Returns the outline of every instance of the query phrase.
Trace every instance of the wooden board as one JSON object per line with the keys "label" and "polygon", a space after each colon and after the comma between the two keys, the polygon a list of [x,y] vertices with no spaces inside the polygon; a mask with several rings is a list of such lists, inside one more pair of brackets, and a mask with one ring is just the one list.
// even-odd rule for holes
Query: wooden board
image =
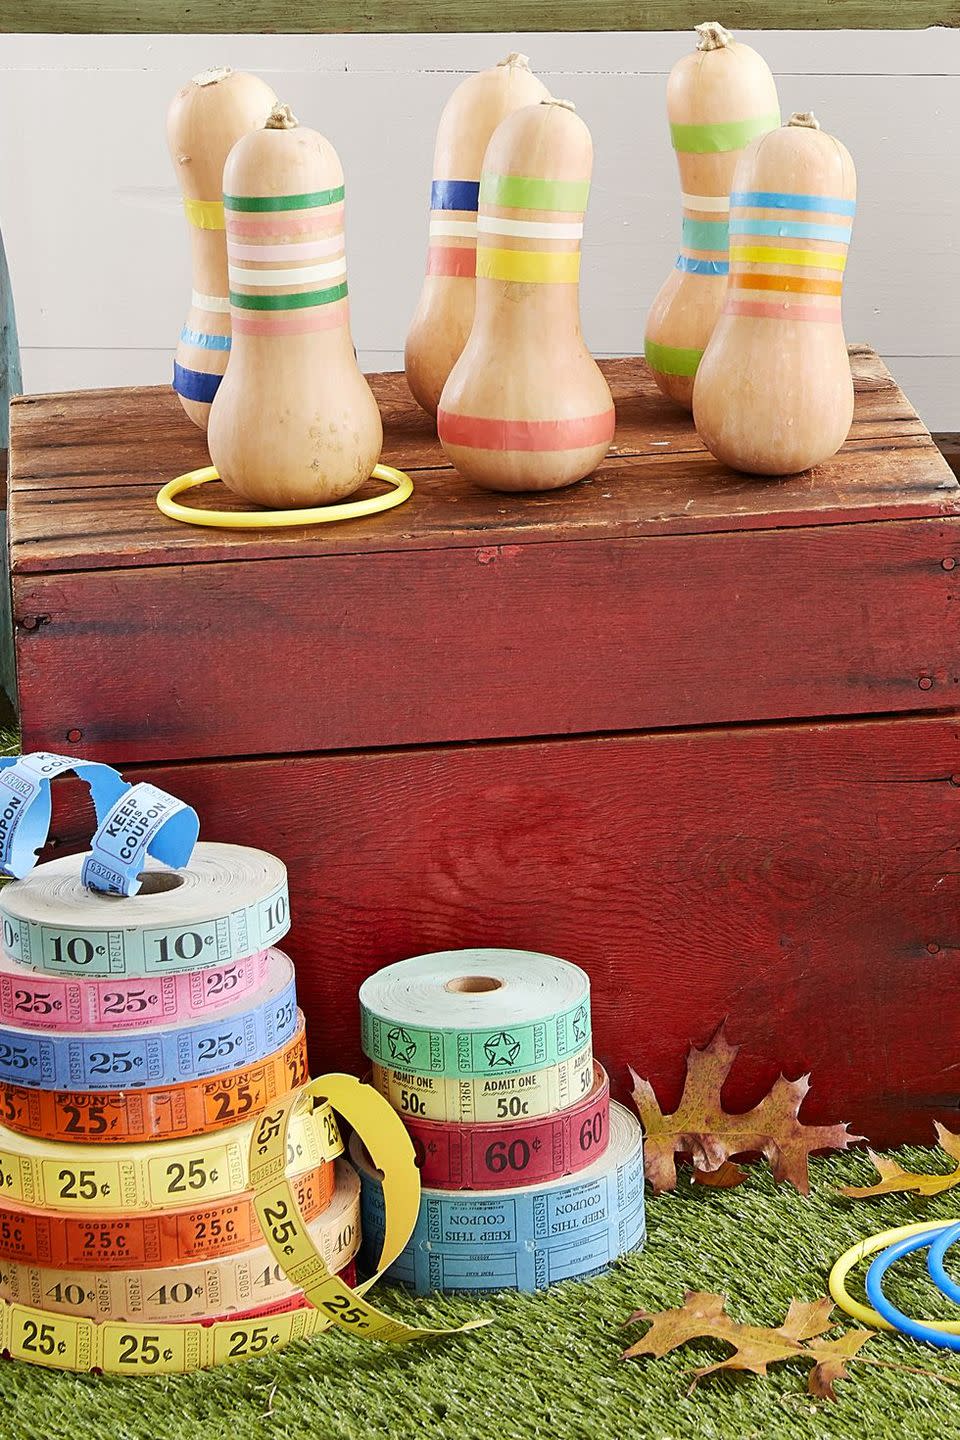
{"label": "wooden board", "polygon": [[[714,460],[703,447],[686,412],[665,402],[639,358],[601,362],[617,402],[618,424],[612,453],[591,479],[562,492],[510,497],[483,492],[461,480],[446,462],[430,419],[414,404],[401,374],[369,376],[384,417],[384,461],[412,472],[417,492],[405,506],[372,520],[279,531],[218,531],[177,524],[158,514],[153,495],[171,477],[208,463],[204,438],[184,416],[177,397],[166,387],[21,397],[12,404],[11,546],[13,574],[328,555],[427,549],[460,545],[524,543],[535,537],[556,540],[637,537],[960,514],[960,487],[909,401],[871,348],[851,349],[857,400],[850,438],[837,457],[816,470],[780,481],[739,475]],[[196,503],[229,508],[231,502],[221,486],[206,487]]]}
{"label": "wooden board", "polygon": [[[703,1042],[722,1018],[746,1050],[725,1092],[729,1108],[753,1104],[779,1071],[814,1074],[809,1119],[847,1120],[878,1144],[931,1140],[934,1117],[958,1128],[960,971],[960,721],[954,716],[811,725],[784,725],[636,736],[131,768],[129,778],[150,778],[199,808],[206,838],[259,845],[282,856],[289,867],[294,928],[288,942],[308,1023],[313,1071],[360,1068],[356,987],[379,966],[418,952],[471,945],[508,945],[554,953],[584,965],[591,975],[597,1052],[623,1096],[628,1062],[654,1080],[666,1105],[677,1100],[688,1042]],[[84,847],[90,831],[77,786],[54,819],[55,852]]]}
{"label": "wooden board", "polygon": [[[310,3],[306,0],[250,0],[241,8],[225,7],[217,0],[195,0],[186,8],[176,0],[142,0],[133,8],[122,0],[23,0],[19,6],[5,0],[0,10],[0,29],[18,32],[188,33],[288,31],[292,32],[395,33],[454,31],[667,30],[688,28],[702,20],[702,7],[691,0],[560,0],[548,7],[531,0],[467,5],[460,0],[405,0],[400,6],[387,0],[368,0],[361,8],[344,0]],[[954,0],[835,0],[825,7],[820,0],[727,0],[724,22],[735,28],[832,29],[909,29],[960,24],[960,9]]]}
{"label": "wooden board", "polygon": [[471,489],[447,466],[428,419],[412,403],[401,375],[374,377],[386,422],[385,456],[415,474],[417,493],[409,504],[376,520],[270,534],[214,531],[168,522],[152,504],[158,480],[202,462],[203,441],[169,392],[154,390],[26,398],[15,405],[10,530],[23,735],[28,748],[69,749],[125,762],[343,749],[943,708],[955,705],[960,677],[955,641],[960,511],[958,483],[903,395],[871,351],[855,354],[858,400],[852,437],[839,456],[816,472],[781,482],[734,475],[707,455],[686,416],[664,404],[639,360],[608,363],[620,414],[615,451],[591,480],[554,496],[503,497]]}

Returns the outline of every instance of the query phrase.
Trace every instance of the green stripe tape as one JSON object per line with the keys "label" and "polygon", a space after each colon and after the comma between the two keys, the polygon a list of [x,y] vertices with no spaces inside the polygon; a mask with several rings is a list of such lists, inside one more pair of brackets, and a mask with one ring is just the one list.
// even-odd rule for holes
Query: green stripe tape
{"label": "green stripe tape", "polygon": [[269,212],[286,211],[321,207],[340,202],[344,199],[345,188],[342,184],[337,187],[322,191],[291,195],[271,196],[237,196],[223,195],[224,209],[241,212]]}
{"label": "green stripe tape", "polygon": [[764,134],[780,125],[780,113],[776,112],[743,120],[709,125],[686,125],[670,124],[671,138],[675,150],[686,153],[719,153],[741,149],[753,139]]}
{"label": "green stripe tape", "polygon": [[662,374],[691,377],[695,376],[703,354],[703,350],[676,348],[645,340],[644,352],[646,360],[650,368]]}
{"label": "green stripe tape", "polygon": [[347,294],[347,282],[324,289],[292,294],[247,294],[231,291],[229,296],[231,304],[239,309],[277,311],[306,308],[328,304],[344,298]]}
{"label": "green stripe tape", "polygon": [[703,221],[684,216],[682,222],[682,237],[681,244],[691,249],[714,251],[726,251],[728,244],[728,221]]}
{"label": "green stripe tape", "polygon": [[589,182],[553,180],[511,175],[500,175],[488,172],[481,175],[479,203],[514,208],[572,212],[585,212],[590,187]]}

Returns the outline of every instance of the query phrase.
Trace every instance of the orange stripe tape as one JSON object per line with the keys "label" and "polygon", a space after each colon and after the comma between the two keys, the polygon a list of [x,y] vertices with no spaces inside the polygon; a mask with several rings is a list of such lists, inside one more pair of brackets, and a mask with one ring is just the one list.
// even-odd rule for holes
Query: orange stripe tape
{"label": "orange stripe tape", "polygon": [[41,1139],[92,1143],[139,1142],[202,1135],[253,1118],[275,1099],[304,1082],[307,1076],[307,1056],[303,1018],[288,1044],[254,1064],[213,1077],[172,1086],[140,1090],[89,1092],[65,1092],[0,1084],[0,1121],[13,1131]]}
{"label": "orange stripe tape", "polygon": [[[232,1254],[261,1245],[264,1238],[255,1214],[252,1190],[220,1203],[178,1210],[82,1217],[74,1214],[16,1204],[0,1204],[0,1259],[53,1268],[110,1269],[156,1268]],[[328,1162],[295,1178],[294,1184],[306,1219],[314,1218],[331,1203],[335,1184],[335,1163]]]}
{"label": "orange stripe tape", "polygon": [[769,290],[831,296],[839,296],[842,292],[843,280],[818,279],[801,276],[760,273],[746,273],[738,272],[730,276],[731,287],[759,290]]}
{"label": "orange stripe tape", "polygon": [[477,257],[475,245],[443,246],[431,245],[428,250],[426,274],[459,277],[475,278]]}

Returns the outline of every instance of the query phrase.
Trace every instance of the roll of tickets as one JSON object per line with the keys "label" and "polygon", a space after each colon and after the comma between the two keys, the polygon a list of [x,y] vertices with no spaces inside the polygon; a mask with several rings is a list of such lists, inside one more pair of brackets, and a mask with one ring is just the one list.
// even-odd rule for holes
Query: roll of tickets
{"label": "roll of tickets", "polygon": [[[0,1259],[62,1269],[146,1269],[205,1260],[254,1248],[265,1243],[254,1210],[251,1191],[217,1203],[191,1205],[185,1208],[123,1215],[78,1215],[15,1204],[0,1204]],[[310,1221],[330,1203],[334,1187],[334,1162],[328,1162],[294,1177],[294,1191],[304,1219]]]}
{"label": "roll of tickets", "polygon": [[609,1139],[609,1082],[603,1069],[595,1064],[593,1088],[587,1096],[568,1109],[546,1117],[492,1123],[453,1124],[433,1122],[406,1115],[403,1119],[413,1142],[423,1186],[439,1189],[488,1190],[549,1182],[589,1166],[605,1153]]}
{"label": "roll of tickets", "polygon": [[[137,1269],[99,1271],[41,1268],[14,1261],[0,1263],[0,1297],[12,1303],[95,1320],[130,1320],[136,1322],[179,1322],[213,1314],[227,1315],[290,1297],[298,1293],[265,1244],[250,1251],[195,1263],[144,1271]],[[330,1205],[307,1226],[313,1243],[332,1272],[339,1272],[351,1261],[359,1245],[359,1180],[348,1162],[338,1161],[336,1186]]]}
{"label": "roll of tickets", "polygon": [[94,1143],[136,1143],[207,1134],[253,1117],[282,1094],[303,1083],[307,1076],[307,1056],[304,1021],[301,1014],[297,1031],[284,1046],[255,1064],[189,1083],[146,1090],[73,1092],[21,1088],[0,1083],[0,1120],[14,1131],[39,1138]]}
{"label": "roll of tickets", "polygon": [[75,1029],[90,1032],[136,1029],[168,1023],[183,1024],[213,1015],[255,991],[267,977],[270,951],[265,950],[241,959],[195,971],[142,978],[87,979],[80,977],[41,975],[28,970],[0,951],[0,1024],[49,1032]]}
{"label": "roll of tickets", "polygon": [[[122,1145],[54,1144],[0,1129],[0,1201],[23,1200],[26,1204],[73,1212],[127,1212],[140,1208],[176,1208],[191,1202],[205,1203],[252,1188],[249,1176],[250,1139],[259,1122],[254,1119],[213,1135],[149,1145]],[[286,1157],[294,1174],[336,1158],[344,1150],[336,1122],[328,1108],[299,1117],[291,1129]]]}
{"label": "roll of tickets", "polygon": [[495,949],[473,949],[427,954],[396,963],[368,978],[360,988],[361,1042],[365,1054],[376,1064],[405,1072],[445,1078],[486,1078],[525,1072],[556,1065],[581,1052],[590,1039],[589,979],[579,967],[556,958],[531,952]]}
{"label": "roll of tickets", "polygon": [[329,1270],[299,1212],[296,1197],[290,1185],[288,1159],[290,1134],[299,1116],[318,1102],[342,1116],[359,1136],[380,1173],[384,1207],[380,1264],[385,1270],[403,1249],[416,1222],[420,1189],[412,1145],[399,1117],[371,1087],[346,1074],[329,1074],[309,1082],[258,1118],[251,1137],[250,1173],[255,1192],[255,1206],[267,1244],[292,1283],[301,1289],[317,1311],[360,1338],[399,1343],[476,1329],[488,1322],[473,1320],[453,1330],[412,1327],[372,1306],[365,1294],[383,1272],[379,1271],[354,1290]]}
{"label": "roll of tickets", "polygon": [[[308,1308],[309,1303],[301,1292],[295,1292],[290,1296],[266,1305],[258,1306],[246,1311],[237,1312],[231,1317],[220,1315],[213,1317],[205,1317],[200,1324],[216,1324],[225,1319],[246,1320],[288,1313],[293,1310]],[[351,1260],[339,1273],[340,1280],[352,1287],[357,1283],[356,1278],[355,1263]]]}
{"label": "roll of tickets", "polygon": [[183,1025],[94,1035],[77,1032],[43,1033],[0,1026],[0,1081],[23,1086],[51,1089],[110,1090],[172,1085],[195,1080],[257,1061],[289,1041],[297,1026],[296,992],[293,965],[283,951],[271,950],[268,973],[262,988],[216,1015]]}
{"label": "roll of tickets", "polygon": [[593,1082],[592,1047],[588,1044],[574,1056],[541,1070],[476,1079],[442,1078],[395,1070],[374,1064],[370,1073],[373,1085],[403,1117],[457,1123],[515,1121],[550,1115],[575,1104],[590,1092]]}
{"label": "roll of tickets", "polygon": [[[642,1246],[645,1236],[642,1137],[639,1121],[615,1102],[610,1108],[610,1140],[606,1154],[586,1170],[550,1184],[477,1194],[422,1190],[419,1216],[413,1234],[386,1275],[422,1295],[438,1291],[538,1290],[563,1279],[584,1278],[601,1272],[619,1257]],[[361,1269],[375,1259],[384,1234],[383,1190],[378,1176],[358,1139],[351,1143],[351,1157],[361,1173],[363,1242]]]}
{"label": "roll of tickets", "polygon": [[129,897],[110,896],[87,890],[80,880],[83,856],[65,857],[36,867],[27,878],[4,887],[0,894],[3,949],[12,959],[44,974],[87,977],[154,977],[225,965],[266,949],[281,939],[290,926],[286,870],[277,858],[252,848],[200,841],[186,867],[173,871],[148,860],[140,893]]}

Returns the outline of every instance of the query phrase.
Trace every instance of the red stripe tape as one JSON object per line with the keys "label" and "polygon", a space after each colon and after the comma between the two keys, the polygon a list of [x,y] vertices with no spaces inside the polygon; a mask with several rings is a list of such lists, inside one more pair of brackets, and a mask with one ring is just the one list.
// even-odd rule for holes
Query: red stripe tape
{"label": "red stripe tape", "polygon": [[522,451],[526,452],[571,450],[609,442],[614,438],[615,412],[612,407],[607,411],[591,416],[551,420],[507,420],[456,414],[443,409],[438,410],[438,433],[441,443],[495,451]]}
{"label": "red stripe tape", "polygon": [[476,269],[476,252],[475,245],[454,246],[445,246],[431,245],[428,249],[426,274],[474,278]]}
{"label": "red stripe tape", "polygon": [[723,313],[758,318],[774,318],[782,320],[797,320],[839,323],[841,316],[841,309],[839,305],[829,307],[812,305],[769,302],[754,302],[728,298]]}
{"label": "red stripe tape", "polygon": [[585,1168],[605,1152],[609,1139],[609,1081],[601,1066],[594,1065],[594,1087],[586,1098],[568,1109],[546,1117],[497,1124],[475,1123],[458,1124],[423,1120],[406,1114],[402,1117],[413,1142],[423,1185],[439,1189],[466,1190],[501,1189],[551,1181]]}

